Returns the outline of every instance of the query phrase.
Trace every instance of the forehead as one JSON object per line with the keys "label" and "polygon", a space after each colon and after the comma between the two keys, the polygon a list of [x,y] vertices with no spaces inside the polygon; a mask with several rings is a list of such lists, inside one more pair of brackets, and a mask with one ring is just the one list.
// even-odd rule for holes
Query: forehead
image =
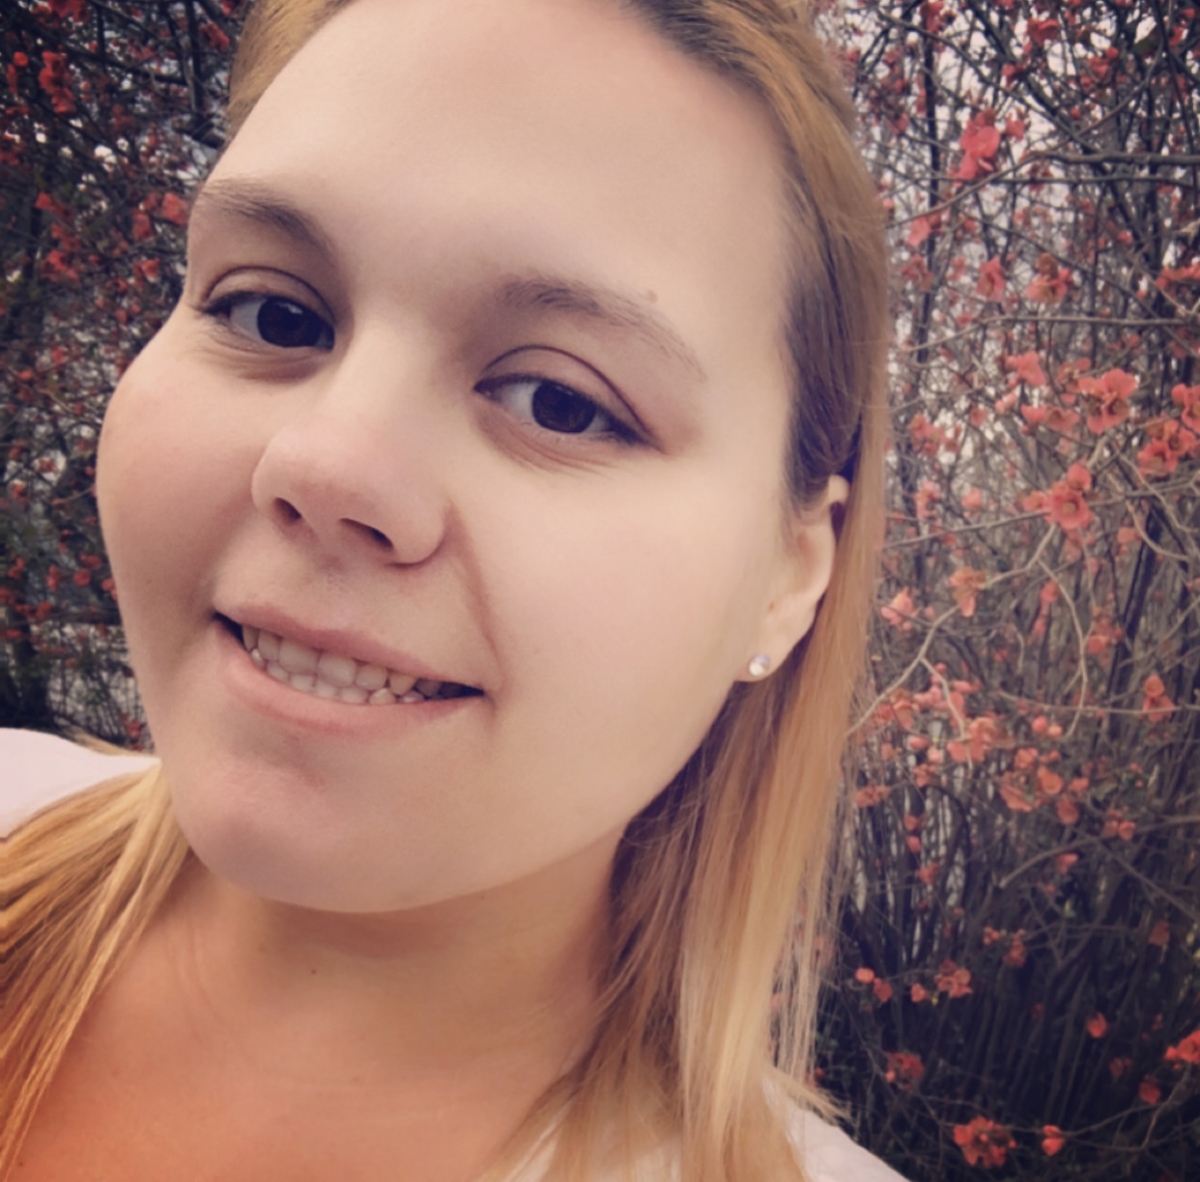
{"label": "forehead", "polygon": [[439,266],[511,265],[615,286],[667,312],[704,354],[725,324],[736,324],[743,346],[779,360],[788,232],[779,153],[769,119],[753,97],[677,50],[626,7],[602,0],[357,0],[321,28],[271,83],[216,170],[215,177],[248,176],[283,188],[314,214],[346,261],[369,267],[403,260],[403,271],[427,276]]}

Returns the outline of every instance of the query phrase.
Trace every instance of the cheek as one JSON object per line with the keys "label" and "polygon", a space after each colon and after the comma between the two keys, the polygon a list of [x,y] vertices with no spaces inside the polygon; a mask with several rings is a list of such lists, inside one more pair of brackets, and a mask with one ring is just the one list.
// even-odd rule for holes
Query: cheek
{"label": "cheek", "polygon": [[626,765],[635,775],[650,771],[649,791],[660,789],[699,743],[748,656],[766,603],[769,537],[753,491],[743,500],[713,494],[734,485],[709,478],[652,483],[628,497],[617,497],[612,489],[601,489],[596,504],[587,507],[563,497],[537,517],[538,530],[513,531],[494,578],[493,630],[514,684],[507,688],[523,701],[538,704],[539,716],[555,718],[555,732],[579,754],[588,749],[602,766]]}
{"label": "cheek", "polygon": [[114,395],[105,418],[98,454],[97,493],[103,531],[113,568],[122,614],[140,676],[149,671],[140,657],[152,648],[143,639],[151,636],[169,652],[172,633],[183,619],[203,609],[209,570],[234,505],[248,498],[249,476],[237,478],[238,459],[226,429],[196,411],[203,404],[193,384],[172,366],[159,363],[157,340],[131,365]]}

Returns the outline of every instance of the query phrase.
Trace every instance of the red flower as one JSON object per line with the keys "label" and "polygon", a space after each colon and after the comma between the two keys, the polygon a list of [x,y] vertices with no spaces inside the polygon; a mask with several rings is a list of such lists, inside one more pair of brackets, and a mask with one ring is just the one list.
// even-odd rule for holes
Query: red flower
{"label": "red flower", "polygon": [[1102,837],[1118,837],[1127,842],[1132,840],[1136,830],[1136,822],[1125,819],[1124,815],[1120,810],[1111,808],[1106,812],[1106,820],[1102,832]]}
{"label": "red flower", "polygon": [[1183,408],[1181,418],[1183,424],[1196,434],[1200,436],[1200,385],[1190,386],[1179,384],[1172,388],[1172,400]]}
{"label": "red flower", "polygon": [[925,242],[937,227],[937,218],[926,215],[922,215],[913,220],[907,240],[908,245],[915,249]]}
{"label": "red flower", "polygon": [[1164,1055],[1164,1060],[1168,1062],[1180,1062],[1200,1066],[1200,1029],[1198,1029],[1177,1044],[1168,1048]]}
{"label": "red flower", "polygon": [[79,282],[79,275],[76,269],[72,266],[62,251],[55,249],[48,252],[43,262],[43,266],[46,274],[51,280],[58,282],[70,281]]}
{"label": "red flower", "polygon": [[919,1055],[907,1052],[887,1053],[887,1064],[885,1079],[890,1083],[895,1083],[905,1090],[909,1090],[922,1079],[925,1072],[923,1063]]}
{"label": "red flower", "polygon": [[1147,478],[1167,476],[1174,472],[1180,459],[1194,455],[1200,447],[1200,440],[1177,421],[1160,419],[1147,424],[1146,430],[1151,442],[1138,452],[1137,459],[1140,472]]}
{"label": "red flower", "polygon": [[1006,775],[1002,780],[999,790],[1000,795],[1012,812],[1031,812],[1035,806],[1035,802],[1027,793],[1021,781],[1014,781]]}
{"label": "red flower", "polygon": [[188,214],[188,207],[185,201],[175,193],[169,192],[163,198],[160,211],[162,217],[181,226],[187,222]]}
{"label": "red flower", "polygon": [[856,807],[861,809],[873,806],[887,799],[890,795],[891,789],[887,786],[879,786],[871,785],[858,790],[854,793],[853,800]]}
{"label": "red flower", "polygon": [[71,114],[74,109],[74,101],[69,88],[69,80],[67,72],[65,55],[44,50],[42,57],[45,64],[38,76],[40,85],[49,94],[55,112],[61,114]]}
{"label": "red flower", "polygon": [[1044,252],[1038,259],[1035,278],[1026,289],[1025,296],[1031,300],[1053,306],[1061,302],[1065,297],[1070,287],[1071,279],[1070,274],[1066,269],[1060,268],[1052,255]]}
{"label": "red flower", "polygon": [[145,240],[153,236],[154,230],[149,216],[143,210],[136,210],[132,215],[131,220],[132,236],[135,241]]}
{"label": "red flower", "polygon": [[918,1004],[929,999],[931,995],[929,991],[919,983],[915,983],[911,986],[910,993],[910,997],[913,1003]]}
{"label": "red flower", "polygon": [[1018,932],[1013,935],[1010,946],[1003,959],[1003,964],[1009,967],[1021,968],[1026,962],[1028,953],[1022,937],[1023,932]]}
{"label": "red flower", "polygon": [[1165,692],[1165,687],[1161,679],[1157,674],[1153,674],[1144,681],[1142,710],[1154,721],[1165,717],[1174,711],[1175,705]]}
{"label": "red flower", "polygon": [[1080,491],[1088,491],[1092,488],[1093,480],[1089,469],[1083,463],[1075,462],[1069,466],[1064,482],[1067,486]]}
{"label": "red flower", "polygon": [[1161,1099],[1161,1089],[1151,1077],[1145,1077],[1139,1085],[1138,1092],[1139,1099],[1149,1105],[1156,1105]]}
{"label": "red flower", "polygon": [[976,290],[984,299],[999,302],[1003,295],[1006,284],[1006,278],[1002,263],[999,258],[990,258],[981,265]]}
{"label": "red flower", "polygon": [[935,976],[935,984],[940,991],[947,992],[951,999],[963,997],[974,992],[970,987],[971,973],[967,970],[959,966],[952,960],[942,961],[939,971]]}
{"label": "red flower", "polygon": [[885,621],[895,627],[899,627],[903,631],[911,631],[913,626],[910,621],[916,614],[916,608],[908,588],[904,588],[893,597],[889,603],[880,609],[880,613]]}
{"label": "red flower", "polygon": [[1087,430],[1097,435],[1129,419],[1129,398],[1138,387],[1138,379],[1123,370],[1110,370],[1096,378],[1079,378],[1079,388],[1092,406],[1092,413],[1087,416]]}
{"label": "red flower", "polygon": [[1079,421],[1080,415],[1073,410],[1051,405],[1046,412],[1045,423],[1047,428],[1060,434],[1070,435]]}
{"label": "red flower", "polygon": [[894,995],[894,991],[892,985],[882,979],[876,978],[872,983],[872,990],[875,996],[880,1003],[886,1003],[891,1000]]}
{"label": "red flower", "polygon": [[1054,484],[1049,491],[1045,514],[1048,520],[1057,525],[1065,532],[1084,529],[1093,521],[1093,514],[1085,499],[1081,490],[1064,481],[1059,481]]}
{"label": "red flower", "polygon": [[1016,374],[1018,379],[1033,387],[1041,387],[1047,385],[1047,378],[1042,368],[1038,355],[1036,351],[1029,351],[1022,354],[1007,356],[1004,360],[1005,369]]}
{"label": "red flower", "polygon": [[1065,1143],[1065,1137],[1061,1129],[1053,1125],[1045,1125],[1042,1130],[1043,1134],[1042,1149],[1047,1156],[1054,1156],[1062,1149]]}
{"label": "red flower", "polygon": [[986,573],[968,566],[964,566],[955,571],[949,578],[952,593],[962,615],[966,618],[971,618],[975,613],[978,592],[984,589],[988,580]]}
{"label": "red flower", "polygon": [[1073,800],[1066,798],[1060,798],[1055,801],[1055,809],[1061,824],[1070,825],[1077,823],[1081,814],[1078,804]]}
{"label": "red flower", "polygon": [[230,47],[230,38],[217,26],[211,23],[207,23],[200,28],[201,34],[214,49],[223,52]]}
{"label": "red flower", "polygon": [[994,156],[999,147],[1001,139],[1000,132],[995,126],[995,110],[986,109],[971,116],[960,139],[960,148],[979,159],[989,159]]}
{"label": "red flower", "polygon": [[953,1130],[954,1140],[960,1147],[969,1165],[981,1164],[988,1169],[1005,1165],[1007,1151],[1015,1146],[1009,1129],[983,1117],[976,1117],[967,1124],[955,1126]]}
{"label": "red flower", "polygon": [[1108,1029],[1108,1023],[1106,1017],[1101,1013],[1097,1012],[1087,1019],[1085,1023],[1085,1028],[1090,1036],[1094,1039],[1099,1039],[1104,1036]]}
{"label": "red flower", "polygon": [[1111,619],[1105,611],[1099,611],[1093,618],[1092,625],[1085,643],[1086,652],[1090,655],[1100,657],[1117,642],[1120,636],[1120,628],[1114,625]]}
{"label": "red flower", "polygon": [[1031,16],[1027,22],[1026,29],[1031,43],[1044,48],[1046,44],[1058,36],[1060,29],[1059,22],[1052,17],[1042,18]]}
{"label": "red flower", "polygon": [[959,140],[964,156],[954,175],[959,179],[969,181],[982,173],[990,172],[993,167],[993,158],[999,148],[1001,140],[1000,132],[995,126],[995,110],[986,109],[971,116]]}

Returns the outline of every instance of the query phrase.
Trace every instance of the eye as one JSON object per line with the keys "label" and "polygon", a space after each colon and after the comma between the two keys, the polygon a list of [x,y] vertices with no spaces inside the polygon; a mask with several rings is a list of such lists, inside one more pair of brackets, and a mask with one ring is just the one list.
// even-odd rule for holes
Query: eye
{"label": "eye", "polygon": [[328,351],[333,348],[334,335],[332,326],[315,312],[291,299],[276,295],[241,292],[222,297],[204,309],[205,314],[223,319],[239,334],[268,345],[285,349],[314,348]]}
{"label": "eye", "polygon": [[637,434],[590,398],[563,384],[535,376],[513,375],[484,381],[477,388],[494,402],[503,406],[520,420],[557,434],[609,437],[625,442],[637,442]]}

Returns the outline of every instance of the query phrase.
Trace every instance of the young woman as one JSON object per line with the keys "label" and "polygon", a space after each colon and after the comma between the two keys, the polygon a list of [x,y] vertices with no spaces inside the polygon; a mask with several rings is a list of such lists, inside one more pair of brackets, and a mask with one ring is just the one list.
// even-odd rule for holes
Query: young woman
{"label": "young woman", "polygon": [[[806,1080],[840,749],[865,633],[881,514],[885,268],[873,189],[852,147],[845,96],[804,22],[777,0],[262,0],[250,17],[234,72],[230,144],[193,204],[185,296],[115,392],[102,437],[98,497],[133,660],[160,762],[42,809],[8,839],[0,885],[10,904],[0,1096],[0,1161],[19,1179],[555,1179],[878,1180],[895,1175],[809,1113],[821,1103]],[[104,755],[85,772],[25,749],[20,799],[108,778]]]}

